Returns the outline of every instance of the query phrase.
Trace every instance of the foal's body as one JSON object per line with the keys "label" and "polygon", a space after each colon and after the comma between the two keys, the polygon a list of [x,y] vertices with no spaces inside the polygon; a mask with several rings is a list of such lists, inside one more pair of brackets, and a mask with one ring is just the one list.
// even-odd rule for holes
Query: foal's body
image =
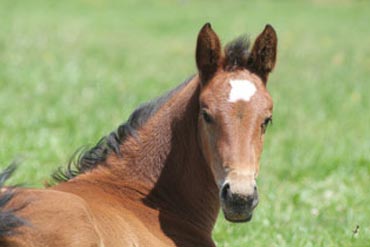
{"label": "foal's body", "polygon": [[[18,215],[25,219],[32,219],[32,228],[27,227],[25,237],[21,239],[15,234],[15,241],[25,244],[20,246],[32,246],[28,243],[35,243],[35,246],[179,246],[214,246],[211,237],[211,231],[216,219],[219,207],[217,187],[213,180],[212,175],[201,154],[196,135],[197,115],[191,114],[198,107],[199,87],[199,79],[195,77],[167,102],[171,107],[163,106],[164,111],[159,110],[141,129],[139,137],[130,137],[121,147],[121,154],[124,159],[112,154],[105,162],[110,165],[96,168],[69,181],[44,190],[18,189],[19,191],[9,205],[10,207],[24,203],[29,203]],[[161,143],[157,143],[158,139],[152,137],[153,132],[161,136]],[[154,163],[163,165],[155,170],[146,169],[150,167],[154,167]],[[56,241],[54,233],[58,233],[60,240]],[[188,131],[184,134],[183,129],[185,124]],[[179,151],[188,150],[188,154]]]}
{"label": "foal's body", "polygon": [[[235,222],[249,221],[258,201],[255,179],[258,173],[258,162],[262,149],[263,137],[272,113],[272,102],[266,88],[267,76],[275,64],[276,48],[276,35],[271,26],[267,26],[255,43],[252,52],[248,51],[249,44],[240,39],[225,50],[226,56],[222,54],[220,40],[207,23],[199,33],[197,47],[196,60],[199,73],[165,96],[136,110],[126,124],[122,126],[95,147],[83,154],[77,166],[77,173],[70,169],[55,178],[66,181],[45,189],[2,188],[5,192],[0,196],[0,246],[28,247],[37,246],[113,247],[130,246],[215,246],[211,234],[221,205],[226,219]],[[248,84],[252,89],[246,98],[230,83],[235,81]],[[9,168],[0,177],[0,185],[14,171]],[[237,97],[230,97],[232,91]]]}

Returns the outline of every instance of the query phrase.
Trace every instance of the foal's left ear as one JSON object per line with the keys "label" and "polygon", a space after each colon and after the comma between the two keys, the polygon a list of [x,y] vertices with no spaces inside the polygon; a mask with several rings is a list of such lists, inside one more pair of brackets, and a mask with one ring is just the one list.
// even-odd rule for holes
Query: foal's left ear
{"label": "foal's left ear", "polygon": [[267,83],[268,75],[272,71],[274,67],[276,62],[277,46],[277,36],[275,31],[271,25],[267,25],[263,31],[257,38],[254,44],[250,55],[248,61],[248,69],[259,75],[265,84]]}
{"label": "foal's left ear", "polygon": [[206,23],[202,28],[199,33],[197,41],[196,54],[196,62],[200,78],[203,85],[207,83],[215,74],[221,63],[222,55],[221,48],[221,44],[219,39],[217,35],[212,29],[210,24]]}

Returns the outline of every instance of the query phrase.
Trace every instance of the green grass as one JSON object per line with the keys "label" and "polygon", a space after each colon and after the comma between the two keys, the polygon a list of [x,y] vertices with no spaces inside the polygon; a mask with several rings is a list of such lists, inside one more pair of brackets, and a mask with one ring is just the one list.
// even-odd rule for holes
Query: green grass
{"label": "green grass", "polygon": [[[65,164],[73,152],[82,145],[92,144],[118,126],[139,103],[150,99],[173,87],[195,72],[194,55],[196,35],[202,25],[209,20],[225,42],[243,33],[249,33],[254,38],[268,22],[276,28],[279,38],[278,63],[268,85],[275,102],[274,123],[268,132],[259,179],[260,202],[252,222],[247,224],[228,224],[221,216],[214,231],[214,239],[221,246],[370,246],[370,241],[370,96],[370,4],[365,1],[334,0],[294,1],[197,1],[184,0],[172,1],[114,1],[93,0],[65,1],[0,1],[0,156],[1,168],[20,157],[24,163],[10,182],[40,187],[57,166]],[[356,225],[360,226],[360,232],[354,236],[352,232]]]}

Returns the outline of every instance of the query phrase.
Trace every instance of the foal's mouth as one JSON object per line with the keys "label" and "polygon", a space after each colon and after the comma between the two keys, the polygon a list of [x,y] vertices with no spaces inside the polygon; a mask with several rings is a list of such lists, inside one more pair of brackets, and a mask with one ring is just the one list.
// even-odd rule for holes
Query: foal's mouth
{"label": "foal's mouth", "polygon": [[253,208],[252,210],[238,206],[236,208],[232,207],[226,207],[224,203],[222,203],[222,208],[225,219],[231,222],[236,223],[242,223],[251,221],[251,220],[253,216]]}
{"label": "foal's mouth", "polygon": [[251,221],[251,220],[253,216],[253,214],[252,213],[247,216],[234,216],[231,218],[224,213],[225,219],[231,222],[236,223],[243,223]]}

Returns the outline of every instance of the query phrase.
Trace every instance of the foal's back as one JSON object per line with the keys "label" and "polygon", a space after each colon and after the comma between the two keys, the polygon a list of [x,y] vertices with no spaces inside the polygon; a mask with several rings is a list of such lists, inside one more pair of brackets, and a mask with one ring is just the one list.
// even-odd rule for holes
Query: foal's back
{"label": "foal's back", "polygon": [[100,246],[100,237],[91,211],[85,201],[80,197],[70,193],[52,190],[26,189],[17,189],[15,196],[6,207],[12,209],[21,207],[22,209],[18,211],[18,216],[27,219],[27,224],[18,229],[17,234],[13,235],[7,239],[7,244],[4,246],[25,246],[29,247],[58,246]]}
{"label": "foal's back", "polygon": [[[6,244],[0,242],[0,246],[13,247],[41,247],[45,246],[64,247],[100,247],[107,246],[111,247],[132,246],[172,246],[169,242],[158,239],[157,231],[152,233],[150,227],[140,219],[129,209],[125,208],[119,200],[113,199],[111,194],[103,192],[98,188],[94,188],[94,185],[83,184],[72,184],[76,192],[80,192],[85,194],[84,198],[74,193],[68,192],[70,184],[62,185],[55,188],[47,189],[18,189],[14,197],[6,208],[22,208],[17,215],[23,219],[27,219],[29,223],[19,228],[18,233],[8,238]],[[130,207],[130,202],[127,201],[128,207]],[[146,217],[151,217],[148,213]]]}

